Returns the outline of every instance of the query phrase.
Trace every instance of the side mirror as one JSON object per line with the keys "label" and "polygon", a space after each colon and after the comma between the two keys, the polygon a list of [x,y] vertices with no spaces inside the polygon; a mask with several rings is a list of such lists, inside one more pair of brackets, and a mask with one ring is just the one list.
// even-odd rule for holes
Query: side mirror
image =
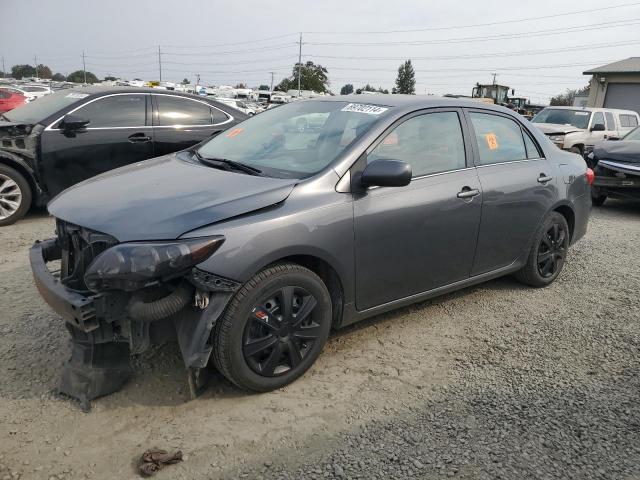
{"label": "side mirror", "polygon": [[66,131],[72,131],[79,130],[83,128],[90,123],[89,119],[71,114],[66,114],[63,118],[60,124],[60,128]]}
{"label": "side mirror", "polygon": [[599,123],[592,125],[591,131],[605,131],[605,125],[600,123]]}
{"label": "side mirror", "polygon": [[387,187],[399,187],[408,185],[411,181],[412,175],[411,165],[404,162],[393,160],[381,160],[374,161],[367,166],[361,174],[360,183],[365,188],[374,186]]}
{"label": "side mirror", "polygon": [[620,140],[620,138],[616,136],[610,136],[606,139],[609,141],[616,141]]}

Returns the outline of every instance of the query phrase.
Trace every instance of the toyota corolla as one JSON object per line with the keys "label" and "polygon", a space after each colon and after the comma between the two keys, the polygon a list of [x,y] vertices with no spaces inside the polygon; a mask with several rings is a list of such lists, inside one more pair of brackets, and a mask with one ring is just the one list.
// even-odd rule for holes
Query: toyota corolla
{"label": "toyota corolla", "polygon": [[62,316],[73,340],[73,355],[63,372],[61,390],[84,401],[116,390],[129,378],[128,355],[143,352],[151,343],[176,339],[194,385],[210,363],[241,389],[264,392],[286,385],[302,375],[318,358],[331,330],[398,307],[509,274],[534,287],[546,287],[560,275],[570,246],[585,234],[589,217],[591,172],[581,156],[559,150],[544,135],[517,114],[504,108],[456,99],[380,95],[340,97],[296,102],[262,113],[189,150],[124,167],[83,182],[58,195],[48,206],[57,223],[55,238],[36,243],[31,250],[31,262],[37,287],[51,307]]}

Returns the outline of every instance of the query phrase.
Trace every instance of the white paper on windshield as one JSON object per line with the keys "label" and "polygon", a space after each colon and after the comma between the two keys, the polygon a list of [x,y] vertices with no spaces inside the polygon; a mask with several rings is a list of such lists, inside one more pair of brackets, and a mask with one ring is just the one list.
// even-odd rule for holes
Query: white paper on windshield
{"label": "white paper on windshield", "polygon": [[353,103],[349,104],[340,110],[346,112],[350,112],[363,113],[373,115],[379,115],[383,113],[388,110],[388,108],[375,105],[363,104]]}
{"label": "white paper on windshield", "polygon": [[81,99],[85,98],[90,95],[89,94],[77,93],[69,93],[69,94],[65,96],[68,98],[72,98]]}
{"label": "white paper on windshield", "polygon": [[575,112],[575,115],[585,116],[590,114],[590,112]]}

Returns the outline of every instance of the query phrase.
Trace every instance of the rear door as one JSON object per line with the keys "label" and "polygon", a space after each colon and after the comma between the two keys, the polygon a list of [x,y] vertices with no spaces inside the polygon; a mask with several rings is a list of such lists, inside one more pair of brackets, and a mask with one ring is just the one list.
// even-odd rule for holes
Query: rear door
{"label": "rear door", "polygon": [[550,164],[543,156],[543,152],[521,124],[511,117],[499,113],[471,109],[467,114],[474,138],[475,160],[483,194],[482,210],[477,249],[471,275],[477,275],[512,265],[525,252],[538,226],[557,198],[556,180]]}
{"label": "rear door", "polygon": [[147,112],[150,108],[148,94],[140,93],[123,93],[102,96],[92,100],[68,112],[89,120],[89,124],[80,130],[69,132],[59,128],[61,119],[46,128],[41,138],[41,150],[40,165],[41,181],[51,197],[72,185],[106,171],[153,157],[153,132]]}
{"label": "rear door", "polygon": [[620,138],[620,133],[618,127],[616,123],[614,114],[611,112],[604,112],[605,114],[606,126],[605,139],[616,138]]}
{"label": "rear door", "polygon": [[154,105],[153,122],[156,156],[164,155],[188,148],[224,130],[232,120],[230,116],[221,110],[216,108],[201,100],[169,94],[153,94]]}

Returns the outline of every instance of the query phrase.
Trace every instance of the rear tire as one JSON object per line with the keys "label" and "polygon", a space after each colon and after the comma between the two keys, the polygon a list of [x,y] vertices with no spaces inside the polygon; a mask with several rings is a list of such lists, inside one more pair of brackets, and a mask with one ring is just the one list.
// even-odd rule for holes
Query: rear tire
{"label": "rear tire", "polygon": [[249,280],[234,296],[222,317],[218,320],[212,333],[213,361],[217,369],[228,379],[240,388],[260,392],[270,391],[289,384],[305,373],[319,356],[330,332],[332,317],[332,307],[330,295],[323,281],[313,272],[299,265],[291,263],[280,263],[262,270]]}
{"label": "rear tire", "polygon": [[592,198],[592,203],[593,205],[598,207],[602,206],[605,202],[608,196],[605,194],[598,194],[594,195],[592,192],[591,200]]}
{"label": "rear tire", "polygon": [[563,267],[568,250],[570,235],[568,224],[564,216],[557,212],[551,212],[544,220],[534,239],[526,264],[516,274],[516,278],[521,282],[536,288],[544,287],[552,283],[559,275]]}
{"label": "rear tire", "polygon": [[32,200],[32,193],[31,188],[28,182],[21,173],[6,165],[0,163],[0,226],[4,226],[12,224],[24,216],[30,208]]}

